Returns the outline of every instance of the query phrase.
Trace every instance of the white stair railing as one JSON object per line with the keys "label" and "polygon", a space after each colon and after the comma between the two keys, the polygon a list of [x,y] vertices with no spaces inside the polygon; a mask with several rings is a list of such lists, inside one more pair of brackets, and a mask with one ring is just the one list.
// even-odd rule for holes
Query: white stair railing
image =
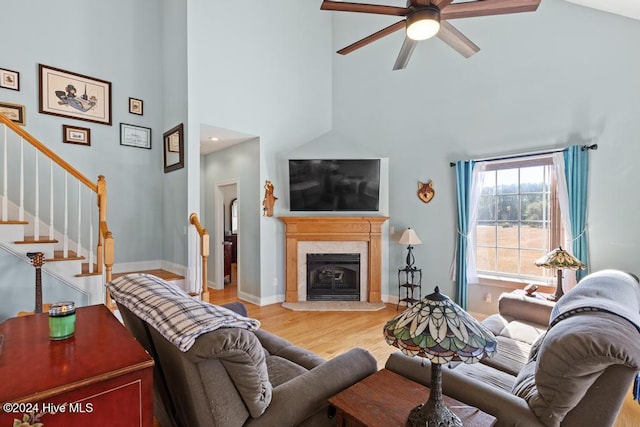
{"label": "white stair railing", "polygon": [[39,160],[38,152],[39,151],[35,150],[35,161],[34,159],[35,167],[34,166],[35,173],[34,198],[34,219],[33,223],[34,231],[34,241],[38,241],[40,237],[39,232],[40,225],[39,204]]}
{"label": "white stair railing", "polygon": [[[85,257],[88,263],[88,274],[106,274],[105,280],[110,281],[113,262],[113,237],[106,224],[106,182],[101,175],[96,183],[92,182],[35,138],[18,126],[5,116],[0,114],[0,125],[3,129],[2,136],[2,170],[0,174],[2,178],[2,222],[25,221],[25,216],[29,216],[35,242],[40,240],[41,222],[43,227],[48,228],[48,241],[57,240],[64,258],[69,258],[69,246],[75,244],[76,256]],[[77,194],[70,194],[68,181],[69,175],[76,180],[78,188]],[[24,149],[25,141],[33,147],[34,156]],[[46,201],[48,195],[48,209],[40,210],[40,204]],[[40,156],[46,156],[50,161],[48,167],[41,161]],[[69,219],[74,213],[78,219],[72,226]],[[94,216],[98,217],[98,228],[94,226]],[[83,191],[90,194],[83,195]]]}
{"label": "white stair railing", "polygon": [[8,186],[7,182],[8,180],[7,173],[8,175],[7,160],[7,129],[5,125],[4,129],[3,148],[3,189],[2,212],[2,221],[8,221]]}
{"label": "white stair railing", "polygon": [[24,139],[20,138],[20,178],[19,201],[19,210],[18,221],[24,221]]}
{"label": "white stair railing", "polygon": [[64,208],[64,214],[63,237],[63,258],[68,258],[69,241],[68,234],[69,236],[68,225],[68,174],[66,171],[64,174],[64,200],[63,204]]}
{"label": "white stair railing", "polygon": [[[76,226],[77,234],[77,245],[76,252],[77,256],[82,256],[82,244],[81,240],[82,230],[82,202],[81,204],[82,196],[82,184],[78,181],[78,189],[77,198],[78,202],[77,211],[77,228]],[[89,265],[93,264],[93,260],[89,259]]]}
{"label": "white stair railing", "polygon": [[53,177],[54,163],[52,159],[50,162],[50,172],[49,177],[50,183],[49,196],[50,200],[49,219],[50,219],[49,226],[49,240],[54,240],[55,236],[54,219],[54,198],[55,200],[54,193]]}

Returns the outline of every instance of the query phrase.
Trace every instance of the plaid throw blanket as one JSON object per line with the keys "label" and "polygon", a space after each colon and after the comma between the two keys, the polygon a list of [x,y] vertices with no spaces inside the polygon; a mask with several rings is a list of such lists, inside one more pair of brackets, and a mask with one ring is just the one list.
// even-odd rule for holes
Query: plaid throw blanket
{"label": "plaid throw blanket", "polygon": [[257,330],[261,324],[258,320],[245,317],[223,307],[196,300],[177,287],[153,275],[141,274],[129,274],[120,277],[107,284],[107,288],[115,300],[158,331],[162,335],[182,352],[188,351],[195,342],[196,338],[205,333],[222,328],[241,328],[249,330]]}

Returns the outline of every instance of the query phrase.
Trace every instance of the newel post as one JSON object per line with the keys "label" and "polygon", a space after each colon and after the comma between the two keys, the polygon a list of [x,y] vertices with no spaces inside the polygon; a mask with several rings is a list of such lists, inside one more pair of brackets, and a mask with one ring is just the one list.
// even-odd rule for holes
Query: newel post
{"label": "newel post", "polygon": [[[105,269],[105,281],[109,283],[112,279],[112,269],[114,261],[114,248],[113,235],[108,229],[106,218],[107,197],[106,192],[106,181],[104,176],[99,175],[97,185],[97,197],[99,220],[99,235],[97,253],[98,272],[103,273],[103,266]],[[112,309],[112,300],[107,290],[105,296],[105,301],[108,308]]]}

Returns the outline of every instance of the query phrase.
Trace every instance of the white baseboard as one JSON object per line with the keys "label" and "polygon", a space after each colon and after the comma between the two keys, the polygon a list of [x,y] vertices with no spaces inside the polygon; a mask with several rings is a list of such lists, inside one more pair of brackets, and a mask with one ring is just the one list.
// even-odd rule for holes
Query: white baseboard
{"label": "white baseboard", "polygon": [[284,295],[277,295],[266,298],[261,298],[242,292],[238,292],[238,298],[242,300],[246,301],[259,306],[264,306],[284,302]]}
{"label": "white baseboard", "polygon": [[224,283],[222,287],[218,287],[216,286],[216,282],[208,280],[207,282],[207,286],[212,289],[215,290],[223,290],[224,288]]}
{"label": "white baseboard", "polygon": [[382,297],[381,297],[383,302],[388,303],[397,304],[399,299],[399,297],[394,295],[382,295]]}
{"label": "white baseboard", "polygon": [[243,300],[259,306],[261,305],[260,300],[260,298],[254,296],[243,292],[238,292],[237,297],[241,300]]}
{"label": "white baseboard", "polygon": [[171,262],[165,261],[161,261],[161,268],[168,271],[184,276],[186,278],[188,274],[188,268],[185,266]]}

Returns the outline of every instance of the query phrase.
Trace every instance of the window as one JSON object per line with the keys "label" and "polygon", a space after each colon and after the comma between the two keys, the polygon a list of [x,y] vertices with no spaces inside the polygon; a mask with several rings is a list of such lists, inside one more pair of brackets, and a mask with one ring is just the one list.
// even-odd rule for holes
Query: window
{"label": "window", "polygon": [[475,229],[476,266],[479,274],[547,283],[555,277],[555,271],[535,266],[533,262],[561,244],[563,232],[559,206],[556,195],[556,183],[553,162],[550,156],[538,158],[488,162],[484,172],[480,172],[481,192],[478,208],[478,219]]}

